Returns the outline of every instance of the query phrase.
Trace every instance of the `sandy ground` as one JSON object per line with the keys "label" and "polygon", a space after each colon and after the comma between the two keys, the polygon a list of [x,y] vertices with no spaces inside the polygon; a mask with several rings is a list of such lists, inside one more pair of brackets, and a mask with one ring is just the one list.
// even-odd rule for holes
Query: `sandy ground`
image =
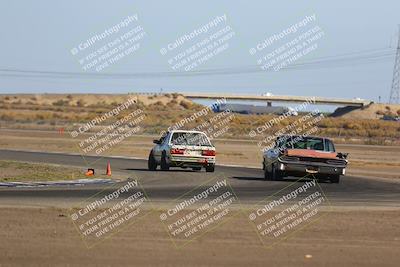
{"label": "sandy ground", "polygon": [[263,247],[245,216],[236,216],[215,230],[210,232],[180,249],[176,249],[158,219],[159,212],[155,211],[139,222],[129,226],[113,236],[90,249],[86,248],[68,216],[68,210],[56,208],[1,207],[0,212],[0,266],[21,266],[25,265],[46,266],[155,266],[241,266],[248,264],[255,266],[398,266],[400,255],[398,251],[400,244],[400,222],[398,218],[399,210],[364,210],[330,211],[318,221],[303,229],[287,240],[270,248]]}
{"label": "sandy ground", "polygon": [[[350,162],[348,170],[349,175],[390,178],[400,178],[400,146],[350,145],[336,144],[337,151],[350,153],[349,158]],[[84,154],[77,145],[80,140],[71,138],[67,133],[62,134],[50,131],[14,130],[0,129],[1,138],[0,141],[0,148],[5,149],[28,150],[51,152],[58,152]],[[257,142],[246,140],[221,140],[215,139],[214,143],[217,149],[217,160],[219,164],[226,164],[237,165],[261,168],[262,154],[257,146]],[[153,145],[152,140],[159,138],[156,136],[133,136],[124,140],[116,146],[100,155],[109,156],[121,156],[146,158]]]}

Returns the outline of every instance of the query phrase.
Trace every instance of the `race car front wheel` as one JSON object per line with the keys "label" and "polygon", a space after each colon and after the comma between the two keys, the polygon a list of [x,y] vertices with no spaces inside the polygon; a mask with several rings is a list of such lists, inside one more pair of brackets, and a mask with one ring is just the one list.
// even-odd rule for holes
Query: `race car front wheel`
{"label": "race car front wheel", "polygon": [[267,180],[271,180],[271,174],[268,170],[266,166],[264,164],[264,179]]}
{"label": "race car front wheel", "polygon": [[155,160],[152,151],[149,155],[148,160],[148,170],[153,171],[155,171],[157,168],[157,164]]}
{"label": "race car front wheel", "polygon": [[160,164],[161,168],[161,170],[167,171],[168,169],[169,171],[169,167],[170,167],[168,163],[167,162],[167,157],[165,151],[163,151]]}
{"label": "race car front wheel", "polygon": [[330,181],[333,183],[339,183],[340,179],[340,175],[335,175],[331,177],[330,176]]}

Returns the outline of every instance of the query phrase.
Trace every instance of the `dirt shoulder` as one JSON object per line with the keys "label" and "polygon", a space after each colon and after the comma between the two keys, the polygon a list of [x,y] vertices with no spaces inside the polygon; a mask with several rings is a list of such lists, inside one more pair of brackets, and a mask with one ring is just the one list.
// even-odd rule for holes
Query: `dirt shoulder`
{"label": "dirt shoulder", "polygon": [[[111,176],[107,176],[105,172],[96,172],[94,175],[86,176],[87,169],[78,167],[54,164],[47,164],[18,161],[0,160],[0,182],[8,183],[11,182],[34,182],[65,181],[69,181],[83,179],[87,180],[94,179],[111,179]],[[119,172],[114,172],[112,178],[113,179],[121,179],[125,178],[125,175]]]}
{"label": "dirt shoulder", "polygon": [[7,182],[16,181],[20,182],[25,181],[44,181],[67,180],[84,179],[89,177],[84,175],[83,171],[78,168],[69,167],[51,164],[44,164],[23,162],[13,161],[8,161],[0,160],[0,167],[1,171],[0,176],[0,182]]}
{"label": "dirt shoulder", "polygon": [[130,226],[91,249],[87,249],[68,216],[68,210],[52,208],[4,208],[0,209],[0,239],[0,265],[23,266],[31,265],[84,266],[112,265],[117,266],[240,266],[250,263],[254,266],[327,266],[396,266],[400,260],[398,249],[400,245],[398,211],[373,210],[363,211],[330,211],[316,223],[310,225],[289,239],[269,249],[262,247],[256,234],[244,216],[238,216],[182,248],[178,250],[173,245],[163,226],[159,222],[159,214],[155,211],[141,221]]}

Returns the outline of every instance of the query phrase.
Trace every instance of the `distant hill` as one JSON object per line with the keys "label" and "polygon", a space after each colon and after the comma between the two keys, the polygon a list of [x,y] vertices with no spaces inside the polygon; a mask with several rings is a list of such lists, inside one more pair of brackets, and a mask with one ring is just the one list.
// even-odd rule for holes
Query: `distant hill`
{"label": "distant hill", "polygon": [[0,95],[0,103],[5,104],[33,105],[50,106],[55,106],[100,107],[115,106],[128,100],[128,98],[136,98],[143,106],[148,106],[156,103],[166,105],[171,103],[180,105],[182,101],[189,103],[193,103],[181,95],[173,93],[174,94],[19,94],[15,95],[11,94],[4,95]]}
{"label": "distant hill", "polygon": [[338,108],[330,115],[333,117],[339,117],[351,119],[381,119],[384,115],[399,116],[400,114],[400,105],[388,104],[376,104],[374,103],[362,108],[352,107],[346,107]]}

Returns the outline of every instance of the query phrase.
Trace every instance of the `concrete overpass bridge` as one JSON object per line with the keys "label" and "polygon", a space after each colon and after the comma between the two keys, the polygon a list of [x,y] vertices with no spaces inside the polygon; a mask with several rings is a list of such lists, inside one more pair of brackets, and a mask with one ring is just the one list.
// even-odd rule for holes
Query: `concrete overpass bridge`
{"label": "concrete overpass bridge", "polygon": [[341,106],[362,107],[373,103],[373,101],[366,100],[362,99],[345,99],[335,98],[321,97],[299,96],[278,96],[274,95],[270,96],[264,95],[257,95],[231,94],[219,93],[215,94],[209,93],[192,93],[182,93],[183,96],[190,99],[217,99],[224,98],[228,100],[238,100],[255,101],[278,102],[303,102],[310,101],[311,97],[315,100],[315,104],[319,104]]}

